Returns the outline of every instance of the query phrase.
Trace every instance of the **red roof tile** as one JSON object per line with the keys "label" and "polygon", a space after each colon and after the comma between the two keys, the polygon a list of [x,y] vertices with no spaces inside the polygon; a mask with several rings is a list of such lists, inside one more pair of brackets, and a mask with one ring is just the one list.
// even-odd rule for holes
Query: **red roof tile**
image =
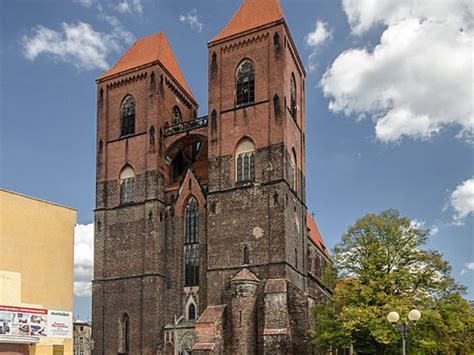
{"label": "red roof tile", "polygon": [[212,39],[211,42],[214,42],[230,36],[256,28],[285,18],[281,8],[279,0],[244,0],[244,1],[222,32]]}
{"label": "red roof tile", "polygon": [[112,76],[116,74],[158,61],[163,65],[187,93],[195,100],[195,99],[183,76],[167,38],[165,34],[161,32],[140,39],[135,42],[117,62],[108,72],[99,77],[99,80]]}
{"label": "red roof tile", "polygon": [[306,220],[308,232],[308,236],[313,242],[321,251],[325,256],[329,258],[330,257],[327,249],[324,242],[316,223],[313,217],[308,213],[307,214]]}
{"label": "red roof tile", "polygon": [[244,281],[257,282],[258,284],[259,280],[256,275],[247,269],[246,268],[242,268],[231,280],[231,283]]}

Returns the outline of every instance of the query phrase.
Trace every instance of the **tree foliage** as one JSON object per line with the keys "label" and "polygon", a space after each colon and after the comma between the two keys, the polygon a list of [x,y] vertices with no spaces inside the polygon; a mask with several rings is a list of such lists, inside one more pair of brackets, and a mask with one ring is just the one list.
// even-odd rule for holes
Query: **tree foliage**
{"label": "tree foliage", "polygon": [[470,354],[474,348],[474,314],[472,308],[461,296],[465,291],[464,287],[457,284],[450,274],[450,266],[437,251],[422,249],[429,237],[429,232],[406,218],[401,217],[398,211],[388,210],[378,214],[369,214],[359,220],[342,236],[342,240],[334,249],[332,266],[326,270],[326,283],[334,285],[333,299],[322,305],[315,307],[316,328],[314,334],[315,345],[321,350],[326,350],[353,345],[356,353],[367,354],[400,354],[400,333],[388,323],[386,317],[389,312],[395,310],[401,315],[401,321],[407,321],[407,313],[415,307],[422,312],[422,319],[416,326],[410,329],[407,344],[411,354],[434,354],[439,352],[449,354]]}

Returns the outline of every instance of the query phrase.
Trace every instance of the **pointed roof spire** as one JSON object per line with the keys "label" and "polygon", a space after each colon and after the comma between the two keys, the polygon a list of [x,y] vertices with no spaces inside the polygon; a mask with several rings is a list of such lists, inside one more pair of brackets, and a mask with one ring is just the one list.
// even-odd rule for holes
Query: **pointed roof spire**
{"label": "pointed roof spire", "polygon": [[195,101],[196,101],[189,87],[186,82],[177,62],[176,58],[173,52],[166,36],[162,31],[140,39],[136,41],[116,63],[109,71],[99,77],[98,80],[102,80],[111,76],[148,64],[158,61],[164,66],[179,84],[191,97]]}
{"label": "pointed roof spire", "polygon": [[213,42],[256,28],[284,19],[284,15],[280,5],[279,0],[244,0],[237,12],[234,15],[222,32],[213,38],[210,42]]}

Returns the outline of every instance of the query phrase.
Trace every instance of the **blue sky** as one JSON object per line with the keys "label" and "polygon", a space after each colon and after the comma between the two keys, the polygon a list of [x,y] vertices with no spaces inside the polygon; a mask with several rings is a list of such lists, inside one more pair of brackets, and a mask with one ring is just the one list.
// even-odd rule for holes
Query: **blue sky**
{"label": "blue sky", "polygon": [[[364,214],[394,208],[434,231],[428,246],[442,252],[453,267],[453,275],[462,283],[470,287],[468,297],[474,299],[474,255],[473,234],[474,184],[472,67],[473,9],[468,0],[426,2],[426,6],[414,0],[389,0],[385,2],[345,0],[281,0],[294,39],[308,70],[306,87],[307,117],[307,202],[329,247],[334,245],[349,225]],[[77,245],[81,254],[76,259],[78,282],[88,282],[84,275],[91,271],[90,240],[95,195],[95,78],[116,61],[133,40],[160,31],[165,31],[188,83],[201,105],[200,114],[207,114],[207,42],[222,29],[239,5],[241,0],[149,0],[111,0],[43,1],[3,0],[0,5],[1,27],[1,149],[1,187],[76,208],[78,213]],[[81,318],[89,318],[90,295],[83,287],[75,298],[75,315]]]}

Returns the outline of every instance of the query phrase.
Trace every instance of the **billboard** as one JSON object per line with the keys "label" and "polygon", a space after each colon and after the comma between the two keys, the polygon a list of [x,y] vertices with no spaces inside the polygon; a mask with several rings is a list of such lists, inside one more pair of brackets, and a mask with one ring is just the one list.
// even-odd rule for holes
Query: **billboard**
{"label": "billboard", "polygon": [[61,338],[72,338],[73,334],[72,329],[72,312],[33,308],[22,307],[4,306],[0,305],[0,335],[29,336]]}

